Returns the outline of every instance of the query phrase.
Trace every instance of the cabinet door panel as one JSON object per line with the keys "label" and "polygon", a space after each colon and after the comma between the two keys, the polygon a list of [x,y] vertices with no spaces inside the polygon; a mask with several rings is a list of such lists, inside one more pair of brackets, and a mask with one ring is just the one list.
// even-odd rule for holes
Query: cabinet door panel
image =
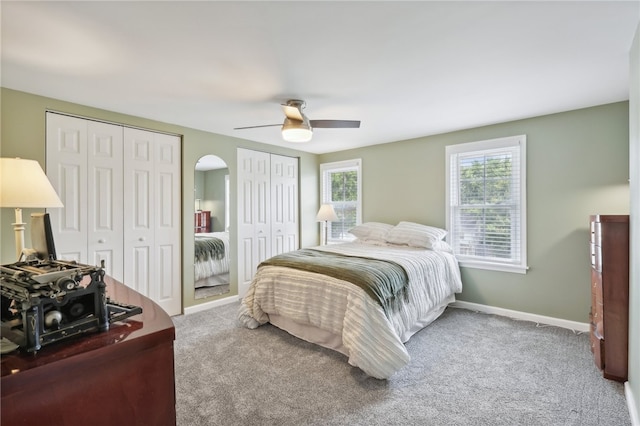
{"label": "cabinet door panel", "polygon": [[156,247],[156,253],[155,264],[159,274],[157,275],[155,289],[152,293],[154,296],[154,300],[157,300],[162,303],[166,303],[175,298],[175,286],[174,284],[177,270],[174,260],[176,257],[174,243],[168,244],[161,244]]}
{"label": "cabinet door panel", "polygon": [[152,278],[151,255],[152,247],[147,244],[142,244],[138,245],[130,245],[125,252],[125,260],[126,268],[125,272],[127,280],[127,286],[132,288],[143,295],[149,295],[152,284]]}

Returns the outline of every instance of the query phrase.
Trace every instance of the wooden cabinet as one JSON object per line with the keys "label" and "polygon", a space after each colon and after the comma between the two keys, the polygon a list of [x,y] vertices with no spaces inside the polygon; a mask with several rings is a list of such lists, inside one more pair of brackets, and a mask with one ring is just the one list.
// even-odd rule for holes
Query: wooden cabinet
{"label": "wooden cabinet", "polygon": [[143,425],[176,426],[175,400],[174,349],[175,330],[171,319],[158,304],[111,278],[105,277],[108,296],[118,302],[142,307],[143,312],[122,322],[112,323],[107,331],[86,334],[46,346],[34,354],[18,352],[2,355],[0,387],[2,412],[0,424],[9,426],[45,424],[56,425]]}
{"label": "wooden cabinet", "polygon": [[195,233],[204,233],[211,232],[211,222],[210,211],[196,211],[195,214]]}
{"label": "wooden cabinet", "polygon": [[591,284],[592,306],[590,314],[591,328],[591,347],[596,365],[601,369],[605,378],[621,381],[627,381],[628,348],[629,294],[629,215],[592,215],[590,219],[591,239],[590,243],[591,263]]}

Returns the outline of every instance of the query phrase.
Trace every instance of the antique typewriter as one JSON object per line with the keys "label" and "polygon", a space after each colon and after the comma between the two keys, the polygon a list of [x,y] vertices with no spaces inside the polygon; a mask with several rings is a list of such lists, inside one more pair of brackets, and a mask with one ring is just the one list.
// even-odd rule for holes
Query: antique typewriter
{"label": "antique typewriter", "polygon": [[[47,241],[43,243],[46,248],[35,252],[25,260],[10,264],[0,266],[0,292],[1,300],[0,313],[2,337],[9,340],[26,352],[36,352],[46,345],[86,333],[108,330],[111,323],[142,313],[142,307],[121,304],[109,299],[106,294],[104,265],[93,266],[70,261],[56,260],[49,224],[45,223],[47,230]],[[35,222],[32,214],[32,227]],[[31,235],[34,240],[34,230]]]}

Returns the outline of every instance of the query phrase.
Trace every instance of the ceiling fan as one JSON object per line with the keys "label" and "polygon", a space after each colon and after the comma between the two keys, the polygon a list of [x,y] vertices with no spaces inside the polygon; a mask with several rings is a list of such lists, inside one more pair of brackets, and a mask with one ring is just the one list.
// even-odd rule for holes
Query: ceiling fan
{"label": "ceiling fan", "polygon": [[311,140],[313,133],[313,128],[360,128],[360,120],[309,120],[303,112],[306,104],[303,100],[292,99],[281,105],[283,109],[285,116],[283,124],[272,124],[233,128],[236,130],[276,126],[282,126],[282,135],[284,140],[290,142],[307,142]]}

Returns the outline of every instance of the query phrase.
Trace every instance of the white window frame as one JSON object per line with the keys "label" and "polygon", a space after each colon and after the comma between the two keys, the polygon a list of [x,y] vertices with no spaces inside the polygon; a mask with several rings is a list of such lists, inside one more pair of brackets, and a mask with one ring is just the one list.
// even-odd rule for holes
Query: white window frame
{"label": "white window frame", "polygon": [[[448,231],[447,240],[453,247],[461,266],[474,268],[525,274],[528,269],[527,262],[527,250],[526,191],[526,134],[508,137],[446,146],[446,226]],[[519,200],[514,200],[513,208],[518,210],[518,227],[512,227],[512,231],[517,233],[512,240],[512,244],[517,244],[519,240],[520,247],[512,247],[512,253],[519,253],[519,257],[504,260],[491,257],[461,253],[457,244],[458,232],[455,217],[458,205],[459,177],[457,170],[457,159],[460,154],[483,153],[488,154],[510,150],[514,155],[514,160],[519,162],[519,176],[519,186],[513,188],[512,194],[519,194]],[[513,184],[517,184],[514,179]]]}
{"label": "white window frame", "polygon": [[[356,216],[356,226],[362,223],[362,159],[347,160],[320,164],[320,177],[321,181],[320,196],[320,204],[333,204],[330,198],[330,190],[329,173],[333,172],[350,171],[355,170],[357,173],[357,193]],[[341,238],[328,238],[327,244],[352,241],[357,238],[351,234],[345,232]],[[321,226],[321,241],[325,241],[325,227]],[[328,234],[331,236],[332,222],[328,222]]]}

